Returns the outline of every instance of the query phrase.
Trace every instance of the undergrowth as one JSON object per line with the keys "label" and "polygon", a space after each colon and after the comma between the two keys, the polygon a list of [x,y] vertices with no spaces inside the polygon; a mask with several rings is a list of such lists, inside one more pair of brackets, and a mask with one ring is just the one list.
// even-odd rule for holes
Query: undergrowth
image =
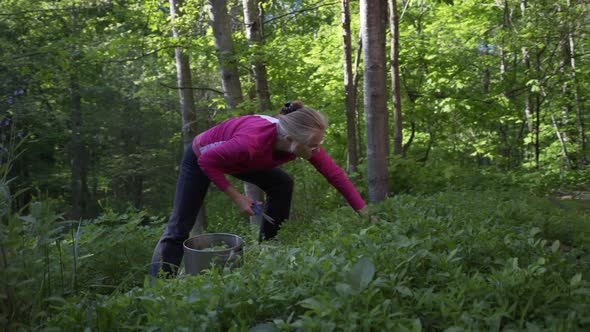
{"label": "undergrowth", "polygon": [[[378,222],[371,224],[361,219],[348,208],[320,211],[313,218],[291,220],[285,224],[276,240],[259,245],[254,241],[256,229],[238,220],[213,221],[213,231],[233,232],[247,239],[244,265],[239,269],[222,273],[209,272],[198,276],[183,275],[173,280],[159,280],[151,287],[143,284],[145,267],[162,227],[162,222],[145,222],[145,216],[113,216],[112,220],[96,220],[81,228],[84,235],[64,231],[48,242],[49,260],[39,253],[27,253],[27,267],[35,266],[72,281],[72,262],[62,257],[76,243],[89,249],[76,255],[76,285],[38,296],[40,308],[35,308],[36,316],[20,316],[12,326],[4,315],[2,325],[12,328],[79,330],[184,330],[229,331],[257,330],[270,331],[390,330],[431,331],[493,330],[497,331],[526,330],[580,331],[590,329],[590,269],[587,263],[590,258],[590,225],[587,213],[558,207],[545,198],[516,190],[451,190],[430,195],[399,195],[371,208]],[[43,280],[55,282],[44,273],[33,274],[31,270],[17,279],[39,289]],[[25,253],[11,251],[8,262],[19,262],[24,270]],[[2,276],[2,289],[14,289],[16,280],[8,281]],[[110,293],[100,291],[100,283],[113,288]],[[20,296],[38,294],[21,288]],[[63,250],[61,260],[54,254],[58,246]],[[28,246],[36,249],[34,240],[29,238]]]}

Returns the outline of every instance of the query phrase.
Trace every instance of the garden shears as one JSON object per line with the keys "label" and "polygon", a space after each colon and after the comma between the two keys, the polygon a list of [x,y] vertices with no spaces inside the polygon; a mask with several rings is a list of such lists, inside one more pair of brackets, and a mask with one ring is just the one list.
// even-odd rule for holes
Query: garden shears
{"label": "garden shears", "polygon": [[269,222],[274,225],[275,220],[271,217],[265,213],[263,211],[259,204],[255,201],[254,201],[252,205],[252,209],[257,216],[261,216]]}

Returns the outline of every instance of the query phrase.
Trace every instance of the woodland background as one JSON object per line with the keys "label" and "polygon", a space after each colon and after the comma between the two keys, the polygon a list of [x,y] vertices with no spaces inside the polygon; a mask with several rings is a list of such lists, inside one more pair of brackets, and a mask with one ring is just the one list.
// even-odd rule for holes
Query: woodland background
{"label": "woodland background", "polygon": [[[411,330],[480,329],[523,329],[582,330],[590,324],[588,259],[588,201],[561,198],[585,198],[590,178],[586,132],[590,92],[590,4],[580,0],[529,1],[375,0],[348,1],[214,0],[137,0],[37,1],[3,0],[0,4],[0,114],[1,320],[2,328],[135,329],[165,328],[175,316],[174,329],[242,330],[252,327],[275,329],[348,329],[403,328]],[[297,182],[291,224],[277,242],[280,250],[254,245],[242,271],[165,283],[156,288],[142,288],[148,259],[170,212],[179,161],[183,150],[195,134],[230,117],[243,114],[276,114],[283,103],[298,99],[328,115],[330,123],[324,148],[349,174],[382,223],[363,226],[340,196],[301,160],[286,166]],[[206,207],[209,231],[232,231],[255,243],[252,229],[221,194],[212,190]]]}

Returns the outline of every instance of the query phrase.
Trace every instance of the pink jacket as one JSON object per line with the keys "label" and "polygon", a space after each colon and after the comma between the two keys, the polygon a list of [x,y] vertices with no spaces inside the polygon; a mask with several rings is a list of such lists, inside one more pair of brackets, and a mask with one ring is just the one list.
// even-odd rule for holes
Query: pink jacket
{"label": "pink jacket", "polygon": [[[224,174],[233,174],[250,171],[271,169],[296,158],[294,154],[286,152],[274,153],[273,148],[278,135],[277,130],[278,119],[264,115],[250,115],[230,119],[198,135],[193,141],[192,147],[195,154],[198,158],[198,163],[203,171],[220,190],[224,191],[230,184]],[[354,186],[349,180],[342,169],[337,165],[320,146],[320,150],[308,160],[328,181],[334,187],[343,195],[354,210],[360,210],[366,205]]]}

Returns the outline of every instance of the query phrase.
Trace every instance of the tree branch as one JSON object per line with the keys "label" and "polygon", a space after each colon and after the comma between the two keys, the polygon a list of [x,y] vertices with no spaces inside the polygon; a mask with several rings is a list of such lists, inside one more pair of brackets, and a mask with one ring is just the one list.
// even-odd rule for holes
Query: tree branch
{"label": "tree branch", "polygon": [[39,13],[56,12],[60,12],[76,10],[103,9],[107,7],[99,5],[97,6],[80,7],[73,5],[71,6],[67,6],[56,8],[37,9],[31,10],[27,10],[15,12],[0,12],[0,16],[18,16],[31,13]]}
{"label": "tree branch", "polygon": [[211,88],[203,87],[182,87],[172,86],[162,83],[158,83],[162,86],[171,89],[185,89],[198,90],[211,91],[220,94],[224,94],[222,91]]}
{"label": "tree branch", "polygon": [[326,6],[337,4],[340,2],[330,2],[328,3],[322,3],[314,7],[310,7],[286,13],[285,14],[274,17],[264,22],[263,24],[266,24],[276,20],[282,19],[284,17],[299,13],[300,13],[316,9],[321,7]]}

